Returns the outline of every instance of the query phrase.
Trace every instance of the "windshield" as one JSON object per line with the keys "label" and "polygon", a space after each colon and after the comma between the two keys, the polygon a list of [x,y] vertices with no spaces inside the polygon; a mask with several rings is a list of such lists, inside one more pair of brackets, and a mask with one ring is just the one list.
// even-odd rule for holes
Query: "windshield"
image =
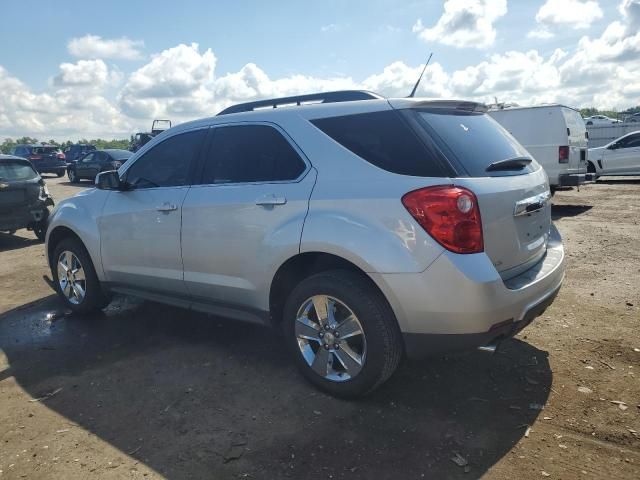
{"label": "windshield", "polygon": [[0,162],[0,180],[7,181],[18,181],[31,180],[37,178],[37,174],[29,164],[22,162],[5,162]]}
{"label": "windshield", "polygon": [[433,110],[418,110],[417,112],[422,124],[444,154],[450,161],[459,165],[471,176],[519,175],[535,171],[538,167],[535,162],[528,163],[522,162],[507,170],[488,171],[487,167],[496,162],[512,159],[532,158],[528,152],[503,128],[495,121],[487,115],[482,113],[431,109]]}

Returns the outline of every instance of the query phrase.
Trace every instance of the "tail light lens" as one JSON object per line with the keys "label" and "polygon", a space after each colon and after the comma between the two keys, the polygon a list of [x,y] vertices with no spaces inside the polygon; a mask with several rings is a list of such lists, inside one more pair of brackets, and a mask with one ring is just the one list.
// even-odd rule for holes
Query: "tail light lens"
{"label": "tail light lens", "polygon": [[63,160],[66,158],[65,154],[61,152],[57,154],[57,158]]}
{"label": "tail light lens", "polygon": [[484,249],[481,218],[476,195],[466,188],[448,185],[444,186],[427,187],[407,193],[402,198],[403,205],[428,234],[444,247],[453,252],[462,254],[481,253]]}
{"label": "tail light lens", "polygon": [[560,146],[559,149],[559,163],[568,163],[569,161],[569,147],[567,146]]}

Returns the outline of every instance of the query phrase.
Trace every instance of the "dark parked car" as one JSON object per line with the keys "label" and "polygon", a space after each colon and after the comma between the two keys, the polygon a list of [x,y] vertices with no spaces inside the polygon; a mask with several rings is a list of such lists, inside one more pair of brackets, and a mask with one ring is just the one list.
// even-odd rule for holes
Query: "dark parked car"
{"label": "dark parked car", "polygon": [[52,145],[20,144],[12,149],[11,154],[20,157],[28,159],[39,173],[55,173],[59,178],[63,176],[66,170],[66,165],[65,156],[59,148]]}
{"label": "dark parked car", "polygon": [[72,183],[76,183],[83,179],[89,179],[93,181],[98,173],[109,170],[117,170],[133,153],[127,150],[111,149],[99,150],[88,153],[75,163],[69,165],[67,171],[69,179]]}
{"label": "dark parked car", "polygon": [[74,144],[65,148],[63,153],[65,154],[67,165],[75,162],[91,151],[95,151],[96,147],[94,145],[86,144]]}
{"label": "dark parked car", "polygon": [[39,240],[44,241],[49,213],[48,207],[53,206],[54,203],[48,191],[44,181],[28,160],[18,157],[6,155],[0,155],[0,231],[12,234],[19,229],[26,228],[33,231]]}

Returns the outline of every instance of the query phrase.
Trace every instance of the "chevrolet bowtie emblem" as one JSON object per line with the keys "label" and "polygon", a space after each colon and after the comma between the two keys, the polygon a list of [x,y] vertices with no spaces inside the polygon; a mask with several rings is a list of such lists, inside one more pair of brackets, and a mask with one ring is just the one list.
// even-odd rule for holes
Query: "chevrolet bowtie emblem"
{"label": "chevrolet bowtie emblem", "polygon": [[3,189],[9,187],[9,184],[7,183],[0,183],[0,189]]}

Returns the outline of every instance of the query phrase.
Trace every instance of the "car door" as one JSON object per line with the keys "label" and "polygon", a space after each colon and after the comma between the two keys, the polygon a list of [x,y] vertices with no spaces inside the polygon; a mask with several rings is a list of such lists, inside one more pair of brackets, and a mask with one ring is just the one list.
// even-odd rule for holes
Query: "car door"
{"label": "car door", "polygon": [[212,128],[212,139],[207,153],[204,157],[200,185],[194,185],[190,190],[183,206],[183,257],[185,273],[185,284],[196,302],[241,306],[248,310],[254,309],[264,311],[268,309],[268,291],[274,270],[288,258],[298,253],[302,228],[315,178],[315,173],[302,153],[282,130],[272,124],[258,123],[254,124],[230,124]]}
{"label": "car door", "polygon": [[603,169],[607,174],[626,173],[631,173],[635,171],[640,171],[640,133],[635,133],[623,137],[611,146],[606,149],[603,156]]}
{"label": "car door", "polygon": [[79,178],[95,178],[95,175],[91,176],[91,165],[95,163],[94,157],[97,154],[92,152],[87,154],[77,161],[75,166],[76,176]]}
{"label": "car door", "polygon": [[190,185],[196,160],[207,132],[206,128],[174,134],[155,145],[138,158],[120,174],[126,188],[122,191],[110,192],[99,220],[102,264],[108,282],[121,287],[131,288],[150,293],[169,294],[174,298],[185,295],[181,249],[181,231],[182,205]]}

